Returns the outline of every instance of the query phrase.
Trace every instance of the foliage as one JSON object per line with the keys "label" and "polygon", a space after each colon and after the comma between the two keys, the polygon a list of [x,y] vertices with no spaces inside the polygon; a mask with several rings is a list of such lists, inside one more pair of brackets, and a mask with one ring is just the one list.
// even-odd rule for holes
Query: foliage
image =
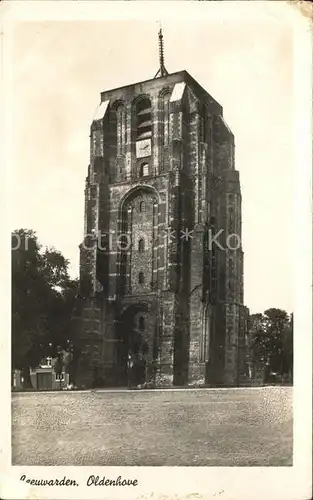
{"label": "foliage", "polygon": [[78,280],[71,280],[68,274],[68,262],[59,251],[53,248],[47,248],[43,249],[39,243],[35,232],[31,230],[20,229],[12,234],[12,369],[23,369],[26,385],[30,385],[29,367],[36,367],[44,356],[56,356],[58,346],[66,350],[73,341],[74,332],[71,326],[71,317],[75,302],[78,288]]}
{"label": "foliage", "polygon": [[289,316],[287,312],[280,309],[272,308],[267,310],[262,313],[254,314],[250,316],[250,349],[251,361],[255,367],[268,366],[270,372],[282,374],[285,373],[292,373],[293,363],[293,315]]}

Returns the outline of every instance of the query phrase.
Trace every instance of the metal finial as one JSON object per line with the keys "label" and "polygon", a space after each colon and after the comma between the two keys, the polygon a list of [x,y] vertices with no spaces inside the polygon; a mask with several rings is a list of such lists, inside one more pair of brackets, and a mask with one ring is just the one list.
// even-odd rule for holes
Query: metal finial
{"label": "metal finial", "polygon": [[163,68],[164,66],[164,52],[163,39],[162,28],[160,28],[159,33],[159,52],[160,64],[160,68]]}
{"label": "metal finial", "polygon": [[167,75],[168,75],[168,73],[165,67],[164,62],[164,48],[163,39],[162,28],[160,25],[159,34],[158,32],[159,44],[159,58],[160,66],[158,71],[155,76],[155,78],[159,76],[161,77]]}

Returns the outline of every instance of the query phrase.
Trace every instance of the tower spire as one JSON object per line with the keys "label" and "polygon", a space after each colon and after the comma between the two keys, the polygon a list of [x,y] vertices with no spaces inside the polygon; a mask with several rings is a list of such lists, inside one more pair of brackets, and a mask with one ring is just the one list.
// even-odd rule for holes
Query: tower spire
{"label": "tower spire", "polygon": [[159,46],[159,63],[160,65],[158,70],[154,78],[161,77],[168,75],[168,72],[165,67],[164,62],[164,48],[163,39],[162,28],[160,25],[159,34],[158,32]]}

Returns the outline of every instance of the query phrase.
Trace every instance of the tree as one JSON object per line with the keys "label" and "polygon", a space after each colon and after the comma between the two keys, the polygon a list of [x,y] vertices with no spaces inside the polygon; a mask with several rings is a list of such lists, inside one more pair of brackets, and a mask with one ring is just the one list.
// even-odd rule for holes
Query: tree
{"label": "tree", "polygon": [[292,313],[288,324],[284,330],[282,342],[283,346],[283,373],[288,374],[290,381],[293,381],[293,315]]}
{"label": "tree", "polygon": [[68,347],[74,334],[71,328],[71,316],[76,298],[78,286],[77,280],[70,280],[68,273],[68,262],[61,253],[53,248],[47,248],[43,249],[39,243],[35,232],[31,230],[21,229],[12,233],[12,367],[23,371],[25,387],[31,386],[29,368],[35,368],[44,356],[57,354],[57,346]]}
{"label": "tree", "polygon": [[269,372],[280,374],[289,373],[292,380],[293,355],[293,315],[289,316],[287,312],[283,310],[275,308],[271,308],[262,313],[254,314],[250,316],[250,356],[254,367],[267,368]]}
{"label": "tree", "polygon": [[253,365],[257,367],[265,365],[267,358],[267,337],[264,323],[264,319],[263,314],[259,313],[250,316],[250,354]]}
{"label": "tree", "polygon": [[287,312],[280,309],[272,308],[265,311],[264,312],[265,325],[268,342],[269,364],[272,371],[278,373],[282,374],[283,370],[283,340],[284,332],[287,327],[289,323],[289,317]]}
{"label": "tree", "polygon": [[36,235],[33,231],[21,229],[12,234],[12,361],[13,367],[23,370],[25,385],[30,387],[29,367],[35,367],[39,362],[42,356],[42,348],[45,342],[45,336],[47,325],[47,319],[44,306],[45,301],[49,292],[44,279],[40,272],[41,266],[40,246],[37,239]]}

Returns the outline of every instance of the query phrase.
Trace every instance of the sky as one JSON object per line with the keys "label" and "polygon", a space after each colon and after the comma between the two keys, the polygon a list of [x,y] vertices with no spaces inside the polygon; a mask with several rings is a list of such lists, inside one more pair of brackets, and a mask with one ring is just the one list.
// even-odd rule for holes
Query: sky
{"label": "sky", "polygon": [[[153,78],[158,68],[157,18],[148,20],[18,22],[12,27],[10,48],[11,108],[11,144],[10,167],[12,208],[10,221],[11,229],[27,228],[35,230],[41,244],[58,248],[70,261],[71,276],[77,276],[79,267],[79,245],[83,238],[84,216],[84,185],[89,159],[89,129],[95,109],[99,103],[101,91]],[[235,135],[236,151],[236,168],[240,173],[242,197],[244,268],[244,299],[251,312],[261,312],[272,306],[293,311],[290,238],[290,222],[292,217],[293,157],[293,35],[291,25],[275,16],[259,16],[256,8],[254,19],[240,22],[230,16],[199,18],[192,22],[177,17],[162,19],[165,49],[165,66],[170,73],[185,69],[223,106],[225,119]]]}

